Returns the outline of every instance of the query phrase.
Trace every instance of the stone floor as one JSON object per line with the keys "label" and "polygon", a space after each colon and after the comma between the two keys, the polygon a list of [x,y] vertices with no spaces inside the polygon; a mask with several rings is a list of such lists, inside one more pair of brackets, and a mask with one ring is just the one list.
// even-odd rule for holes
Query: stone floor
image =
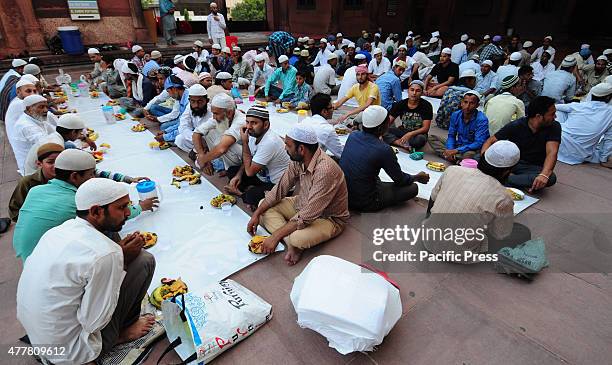
{"label": "stone floor", "polygon": [[[341,355],[329,346],[322,336],[310,330],[300,328],[296,323],[296,316],[289,298],[293,280],[313,257],[323,254],[334,255],[356,263],[362,262],[361,242],[365,235],[359,230],[370,217],[354,214],[343,234],[335,239],[305,252],[302,261],[292,267],[285,265],[281,253],[271,256],[229,277],[252,290],[273,305],[274,318],[250,338],[216,359],[216,364],[241,364],[247,362],[258,364],[539,364],[609,364],[612,356],[612,281],[607,274],[554,273],[548,268],[531,283],[499,274],[454,274],[394,273],[390,275],[401,287],[403,316],[376,352]],[[612,171],[593,165],[570,166],[559,163],[556,169],[558,184],[541,194],[541,201],[528,209],[526,213],[539,213],[551,222],[543,226],[529,219],[532,215],[522,213],[515,220],[530,227],[534,235],[545,237],[548,249],[569,250],[580,249],[583,237],[594,234],[580,216],[570,218],[562,213],[595,214],[604,217],[612,212]],[[0,363],[23,364],[37,364],[30,358],[3,358],[7,346],[16,344],[24,332],[15,316],[15,296],[21,265],[15,258],[11,243],[12,229],[0,237],[0,291],[5,293],[0,299],[0,345],[2,349]],[[9,198],[17,180],[16,165],[10,147],[4,138],[0,138],[0,215],[5,216]],[[424,201],[414,201],[390,210],[395,214],[424,214],[426,205]],[[155,348],[145,364],[154,364],[168,342],[164,338]],[[172,352],[163,363],[179,362],[178,357]],[[211,181],[219,188],[225,181],[214,176]]]}

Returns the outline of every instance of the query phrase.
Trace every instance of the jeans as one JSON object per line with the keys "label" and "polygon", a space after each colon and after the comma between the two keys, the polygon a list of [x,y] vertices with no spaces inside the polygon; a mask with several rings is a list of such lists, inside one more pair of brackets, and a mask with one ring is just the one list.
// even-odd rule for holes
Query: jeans
{"label": "jeans", "polygon": [[[271,85],[268,92],[268,96],[270,97],[274,100],[278,99],[283,91],[283,89],[273,85]],[[285,95],[281,100],[281,102],[289,101],[293,98],[294,94],[293,93],[291,94]]]}
{"label": "jeans", "polygon": [[[446,149],[446,145],[447,139],[433,135],[428,136],[428,141],[431,147],[434,151],[439,157],[443,157],[443,153]],[[460,160],[469,158],[472,159],[479,159],[479,151],[468,150],[462,153],[457,153],[455,156],[456,160]]]}
{"label": "jeans", "polygon": [[165,107],[164,107],[158,104],[155,104],[150,108],[149,113],[156,117],[162,116],[169,113],[173,109]]}
{"label": "jeans", "polygon": [[[394,141],[402,137],[409,132],[402,128],[391,127],[388,131],[383,137],[384,142],[391,145]],[[418,150],[424,147],[427,142],[428,137],[427,134],[419,134],[410,138],[408,144],[413,148]]]}
{"label": "jeans", "polygon": [[178,117],[177,119],[168,121],[160,124],[160,129],[165,132],[167,133],[173,127],[178,125],[180,121],[179,121]]}
{"label": "jeans", "polygon": [[397,205],[414,198],[418,193],[418,186],[414,183],[402,186],[398,186],[391,182],[384,182],[378,181],[376,188],[375,200],[371,201],[364,201],[359,199],[349,199],[350,208],[356,210],[366,212],[371,212],[378,211],[387,207]]}
{"label": "jeans", "polygon": [[[535,179],[542,170],[542,166],[531,164],[525,161],[521,160],[512,170],[507,182],[507,185],[513,187],[521,189],[528,189],[532,186]],[[546,187],[550,187],[556,183],[556,176],[553,172],[550,176]]]}

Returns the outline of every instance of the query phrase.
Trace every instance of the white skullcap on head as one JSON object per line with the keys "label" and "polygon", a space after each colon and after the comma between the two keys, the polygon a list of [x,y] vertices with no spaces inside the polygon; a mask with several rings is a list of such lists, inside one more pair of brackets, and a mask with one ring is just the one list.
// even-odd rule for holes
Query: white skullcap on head
{"label": "white skullcap on head", "polygon": [[278,59],[279,64],[285,62],[289,61],[288,60],[288,57],[285,55],[281,55]]}
{"label": "white skullcap on head", "polygon": [[41,73],[41,70],[39,66],[34,64],[28,64],[24,66],[24,70],[23,72],[24,74],[37,75]]}
{"label": "white skullcap on head", "polygon": [[223,80],[227,80],[232,79],[232,75],[230,73],[222,71],[216,74],[216,79]]}
{"label": "white skullcap on head", "polygon": [[475,90],[469,90],[465,92],[464,92],[462,96],[465,97],[467,95],[471,95],[475,96],[480,100],[482,98],[480,94],[480,93]]}
{"label": "white skullcap on head", "polygon": [[525,41],[523,44],[523,48],[529,48],[533,46],[533,42],[529,41]]}
{"label": "white skullcap on head", "polygon": [[204,43],[202,41],[198,40],[197,40],[193,42],[194,46],[198,46],[198,47],[202,48],[204,47]]}
{"label": "white skullcap on head", "polygon": [[590,45],[588,44],[582,44],[581,46],[581,50],[584,49],[589,49],[590,47]]}
{"label": "white skullcap on head", "polygon": [[207,96],[207,92],[205,88],[205,87],[200,84],[195,84],[188,88],[189,96]]}
{"label": "white skullcap on head", "polygon": [[330,53],[327,58],[328,61],[335,59],[339,58],[337,57],[339,56],[335,53]]}
{"label": "white skullcap on head", "polygon": [[298,38],[297,42],[301,43],[305,42],[304,41],[303,37],[298,37]]}
{"label": "white skullcap on head", "polygon": [[35,82],[31,81],[29,78],[21,77],[17,83],[16,84],[16,88],[18,88],[27,85],[35,85]]}
{"label": "white skullcap on head", "polygon": [[474,70],[475,69],[469,68],[467,69],[466,69],[461,73],[459,78],[474,77],[476,77],[476,74]]}
{"label": "white skullcap on head", "polygon": [[198,76],[198,81],[200,81],[206,78],[212,78],[212,75],[208,72],[201,72]]}
{"label": "white skullcap on head", "polygon": [[483,65],[487,65],[491,67],[493,66],[493,62],[490,60],[486,60],[482,62]]}
{"label": "white skullcap on head", "polygon": [[336,37],[343,37],[343,34],[342,33],[338,33],[337,32]]}
{"label": "white skullcap on head", "polygon": [[491,38],[490,35],[488,35],[488,34],[484,36],[483,39],[486,40]]}
{"label": "white skullcap on head", "polygon": [[372,53],[372,55],[382,54],[382,50],[379,48],[375,48]]}
{"label": "white skullcap on head", "polygon": [[40,95],[36,94],[32,94],[23,99],[23,104],[26,108],[33,105],[38,103],[47,102],[46,98]]}
{"label": "white skullcap on head", "polygon": [[40,82],[39,81],[39,80],[36,76],[29,74],[24,74],[21,78],[21,79],[25,79],[34,83]]}
{"label": "white skullcap on head", "polygon": [[58,127],[62,127],[68,129],[74,130],[78,129],[82,129],[86,127],[84,121],[78,114],[72,113],[68,113],[59,117],[57,124]]}
{"label": "white skullcap on head", "polygon": [[551,42],[553,40],[552,36],[548,35],[549,36],[544,37],[544,39],[549,39]]}
{"label": "white skullcap on head", "polygon": [[157,59],[162,57],[162,56],[161,52],[157,50],[153,50],[150,54],[151,59]]}
{"label": "white skullcap on head", "polygon": [[356,46],[354,42],[350,42],[348,45],[348,48],[356,48]]}
{"label": "white skullcap on head", "polygon": [[298,123],[293,126],[288,132],[286,136],[292,139],[292,140],[307,144],[317,144],[318,142],[317,135],[313,127],[309,124],[302,123]]}
{"label": "white skullcap on head", "polygon": [[241,48],[238,46],[234,46],[232,49],[233,52],[241,52]]}
{"label": "white skullcap on head", "polygon": [[577,63],[576,59],[572,56],[566,56],[561,63],[560,67],[571,67],[576,65]]}
{"label": "white skullcap on head", "polygon": [[362,60],[367,58],[366,57],[364,54],[360,53],[354,56],[356,57],[353,58],[358,59]]}
{"label": "white skullcap on head", "polygon": [[451,49],[447,47],[448,48],[444,48],[441,52],[441,53],[450,55],[452,53]]}
{"label": "white skullcap on head", "polygon": [[509,57],[511,61],[518,61],[522,59],[522,54],[519,52],[513,52]]}
{"label": "white skullcap on head", "polygon": [[439,31],[435,31],[431,33],[431,36],[434,37],[439,37],[440,35]]}
{"label": "white skullcap on head", "polygon": [[211,7],[214,5],[215,6],[216,6],[218,5],[214,2],[212,2],[208,5]]}
{"label": "white skullcap on head", "polygon": [[407,35],[410,36],[412,36],[414,34],[413,31],[409,30],[411,31],[408,31]]}
{"label": "white skullcap on head", "polygon": [[175,55],[173,59],[174,63],[174,64],[178,64],[182,63],[184,56],[179,54],[178,54],[176,55]]}
{"label": "white skullcap on head", "polygon": [[22,59],[13,59],[11,64],[13,68],[24,66],[28,63]]}
{"label": "white skullcap on head", "polygon": [[[55,164],[55,168],[67,171],[82,171],[95,168],[96,164],[94,157],[90,153],[77,149],[66,149],[59,154],[56,160]],[[110,179],[103,179],[106,180],[113,181]]]}
{"label": "white skullcap on head", "polygon": [[608,95],[612,94],[612,84],[611,84],[607,82],[602,82],[604,83],[600,83],[590,89],[593,96],[602,97],[608,96]]}
{"label": "white skullcap on head", "polygon": [[399,46],[398,49],[402,49],[407,50],[407,46],[404,44],[403,44]]}
{"label": "white skullcap on head", "polygon": [[603,51],[603,55],[607,55],[612,54],[612,49],[606,49]]}
{"label": "white skullcap on head", "polygon": [[467,41],[469,38],[470,37],[466,34],[465,34],[461,35],[460,41],[461,40],[463,42]]}
{"label": "white skullcap on head", "polygon": [[114,181],[112,179],[100,178],[93,178],[88,180],[79,187],[75,195],[76,208],[80,211],[85,211],[95,206],[104,206],[114,202],[128,195],[129,191],[127,184]]}
{"label": "white skullcap on head", "polygon": [[222,52],[225,53],[229,53],[227,54],[231,53],[231,52],[230,48],[226,46],[227,47],[223,47]]}
{"label": "white skullcap on head", "polygon": [[214,44],[210,47],[213,49],[221,50],[222,48],[220,44],[215,43],[216,44]]}
{"label": "white skullcap on head", "polygon": [[133,45],[131,49],[133,53],[135,53],[142,50],[144,49],[139,45]]}
{"label": "white skullcap on head", "polygon": [[601,55],[595,60],[600,60],[607,61],[607,56]]}
{"label": "white skullcap on head", "polygon": [[377,105],[370,105],[363,111],[362,118],[362,122],[364,127],[369,128],[373,128],[377,127],[384,122],[387,116],[387,111],[384,107]]}
{"label": "white skullcap on head", "polygon": [[429,42],[431,44],[436,43],[438,42],[438,38],[436,37],[432,37]]}
{"label": "white skullcap on head", "polygon": [[264,58],[263,54],[257,54],[254,59],[256,63],[257,62],[265,61],[265,56]]}
{"label": "white skullcap on head", "polygon": [[89,55],[98,54],[101,52],[96,48],[89,48],[87,52]]}
{"label": "white skullcap on head", "polygon": [[511,141],[505,140],[499,140],[489,147],[485,152],[485,159],[487,163],[494,167],[501,168],[509,168],[515,166],[519,162],[520,158],[520,151],[517,145]]}
{"label": "white skullcap on head", "polygon": [[229,109],[235,109],[236,105],[233,99],[228,95],[224,93],[219,93],[212,98],[211,105],[213,107],[215,107],[228,110]]}
{"label": "white skullcap on head", "polygon": [[320,41],[322,43],[327,43],[328,42],[326,38],[321,38]]}
{"label": "white skullcap on head", "polygon": [[379,33],[375,33],[374,35],[375,37],[379,37],[382,35]]}

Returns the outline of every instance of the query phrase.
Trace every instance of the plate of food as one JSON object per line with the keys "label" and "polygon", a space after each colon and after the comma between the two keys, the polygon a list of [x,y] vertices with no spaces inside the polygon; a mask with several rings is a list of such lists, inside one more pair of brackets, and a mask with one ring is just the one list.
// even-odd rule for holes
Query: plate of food
{"label": "plate of food", "polygon": [[172,176],[179,177],[181,177],[185,175],[191,175],[195,172],[192,166],[188,165],[179,166],[181,165],[175,167],[172,171]]}
{"label": "plate of food", "polygon": [[520,201],[524,199],[525,198],[525,194],[520,189],[514,188],[506,188],[506,192],[512,197],[512,200],[516,201]]}
{"label": "plate of food", "polygon": [[255,104],[262,107],[266,107],[268,106],[268,102],[266,101],[261,101],[257,100],[256,102],[255,100]]}
{"label": "plate of food", "polygon": [[90,91],[89,94],[90,98],[98,98],[99,96],[99,92],[97,91]]}
{"label": "plate of food", "polygon": [[147,129],[145,125],[140,123],[137,124],[131,127],[131,130],[134,132],[142,132],[146,130]]}
{"label": "plate of food", "polygon": [[285,108],[280,108],[276,109],[276,112],[279,113],[288,113],[289,111],[289,109]]}
{"label": "plate of food", "polygon": [[92,129],[91,128],[87,128],[87,138],[92,141],[96,141],[98,139],[99,135],[99,134]]}
{"label": "plate of food", "polygon": [[232,204],[232,205],[236,204],[236,199],[234,196],[227,194],[219,194],[219,195],[213,198],[210,202],[211,206],[218,209],[221,209],[221,205],[226,202],[228,202]]}
{"label": "plate of food", "polygon": [[256,236],[253,236],[248,245],[248,250],[253,253],[256,254],[263,254],[263,243],[268,236],[254,235]]}
{"label": "plate of food", "polygon": [[180,278],[176,279],[162,278],[161,281],[161,285],[154,290],[149,297],[149,302],[158,309],[161,309],[161,303],[165,300],[169,299],[178,295],[187,293],[188,289],[187,285]]}
{"label": "plate of food", "polygon": [[351,130],[347,127],[343,125],[337,125],[335,128],[336,134],[339,135],[346,135],[350,134]]}
{"label": "plate of food", "polygon": [[118,106],[119,104],[119,102],[115,100],[110,99],[112,100],[107,101],[105,105],[108,106]]}
{"label": "plate of food", "polygon": [[149,147],[153,149],[165,150],[166,149],[172,146],[169,143],[165,142],[164,142],[153,141],[149,143]]}
{"label": "plate of food", "polygon": [[429,161],[426,163],[426,167],[430,170],[434,171],[441,172],[445,171],[446,166],[444,163],[438,162]]}
{"label": "plate of food", "polygon": [[127,117],[123,114],[117,113],[118,114],[114,114],[114,116],[115,120],[119,121],[127,119],[125,118]]}
{"label": "plate of food", "polygon": [[152,247],[157,243],[158,237],[156,233],[145,231],[141,231],[140,234],[144,242],[143,249],[148,249]]}
{"label": "plate of food", "polygon": [[104,156],[103,158],[104,152],[102,151],[93,151],[91,153],[94,158],[96,162],[97,163],[98,163],[104,160]]}

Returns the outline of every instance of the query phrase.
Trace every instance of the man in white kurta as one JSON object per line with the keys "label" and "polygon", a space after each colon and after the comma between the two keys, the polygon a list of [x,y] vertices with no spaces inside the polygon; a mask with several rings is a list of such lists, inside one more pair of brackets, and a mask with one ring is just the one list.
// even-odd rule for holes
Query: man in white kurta
{"label": "man in white kurta", "polygon": [[25,110],[23,99],[27,96],[38,93],[35,85],[38,81],[38,79],[31,75],[24,75],[16,84],[17,97],[12,100],[9,105],[5,117],[5,123],[7,138],[11,140],[15,124]]}
{"label": "man in white kurta", "polygon": [[207,30],[210,44],[219,44],[222,48],[226,46],[225,32],[227,27],[225,20],[224,15],[218,12],[218,7],[216,3],[212,2],[210,6],[211,13],[207,17]]}
{"label": "man in white kurta", "polygon": [[189,87],[189,101],[190,105],[183,113],[180,117],[178,132],[179,134],[176,136],[175,143],[178,147],[186,152],[191,152],[194,146],[192,139],[193,133],[195,129],[208,120],[212,118],[212,114],[208,108],[208,99],[206,89],[200,83]]}
{"label": "man in white kurta", "polygon": [[75,198],[78,216],[46,232],[26,261],[17,289],[17,316],[33,345],[46,345],[65,346],[62,356],[44,356],[55,364],[81,364],[94,361],[102,354],[109,351],[115,344],[134,340],[149,332],[155,319],[140,316],[141,302],[151,281],[155,267],[155,261],[152,255],[142,250],[143,240],[138,232],[129,235],[118,243],[108,238],[104,232],[118,232],[130,214],[128,188],[125,184],[102,178],[93,178],[82,184],[76,192]]}

